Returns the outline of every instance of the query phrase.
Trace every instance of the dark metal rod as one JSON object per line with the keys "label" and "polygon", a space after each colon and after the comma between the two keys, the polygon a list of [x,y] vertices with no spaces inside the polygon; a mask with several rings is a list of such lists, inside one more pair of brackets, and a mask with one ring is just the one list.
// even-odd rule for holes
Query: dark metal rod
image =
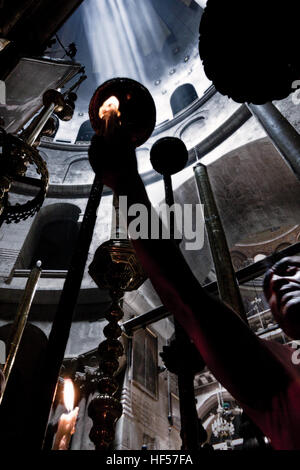
{"label": "dark metal rod", "polygon": [[170,373],[167,369],[167,385],[168,403],[168,421],[170,426],[173,426],[174,423],[173,418],[172,402],[171,387]]}
{"label": "dark metal rod", "polygon": [[200,200],[204,207],[205,224],[207,231],[211,251],[214,263],[220,296],[221,299],[232,307],[235,312],[239,314],[242,319],[247,322],[245,311],[239,287],[233,266],[223,226],[220,217],[209,178],[206,166],[199,162],[194,168],[194,172]]}
{"label": "dark metal rod", "polygon": [[163,177],[165,189],[165,197],[166,203],[168,206],[172,206],[174,203],[174,196],[173,191],[172,180],[170,175],[164,175]]}
{"label": "dark metal rod", "polygon": [[281,155],[291,168],[300,180],[300,135],[290,123],[273,104],[270,102],[263,105],[259,105],[249,104],[247,105],[249,109],[265,130],[270,139]]}
{"label": "dark metal rod", "polygon": [[[181,428],[182,450],[199,450],[198,427],[198,416],[196,406],[194,388],[194,375],[188,363],[184,370],[180,369],[177,374],[179,395],[179,399],[181,422]],[[183,350],[189,347],[190,340],[179,323],[174,318],[175,335],[176,341]],[[171,175],[165,175],[163,177],[164,179],[166,204],[170,207],[174,204],[174,196]],[[170,232],[171,238],[174,238],[174,230],[176,222],[174,212],[171,212],[170,217]],[[180,239],[175,241],[180,243]]]}
{"label": "dark metal rod", "polygon": [[[166,204],[170,207],[174,205],[174,196],[173,192],[172,179],[170,175],[163,175],[163,178],[165,190],[165,198]],[[170,222],[169,220],[170,226],[170,231],[169,231],[171,239],[174,239],[175,235],[175,232],[174,232],[176,220],[175,219],[175,215],[173,211],[171,211],[170,214]],[[181,240],[176,239],[175,242],[180,243]]]}
{"label": "dark metal rod", "polygon": [[4,215],[5,207],[4,209],[0,216],[0,229],[5,221],[5,213]]}
{"label": "dark metal rod", "polygon": [[56,105],[53,101],[49,106],[43,108],[39,114],[36,119],[33,120],[24,133],[25,134],[23,139],[28,145],[33,146],[39,135],[52,114],[56,107]]}
{"label": "dark metal rod", "polygon": [[[189,364],[187,363],[185,368],[178,371],[177,380],[178,378],[179,404],[180,408],[181,428],[180,434],[182,441],[182,450],[199,450],[200,445],[199,440],[199,428],[194,387],[194,374]],[[184,349],[189,347],[190,340],[186,333],[174,318],[175,334],[176,341],[180,347]]]}
{"label": "dark metal rod", "polygon": [[55,318],[54,319],[49,337],[42,377],[41,378],[41,387],[40,402],[38,407],[39,419],[38,439],[34,446],[41,449],[53,400],[59,375],[60,370],[64,357],[65,350],[68,340],[74,312],[79,293],[96,220],[97,214],[97,210],[101,200],[103,185],[99,179],[95,177],[84,215],[75,249],[73,253],[70,265],[61,295]]}
{"label": "dark metal rod", "polygon": [[133,332],[138,329],[165,318],[170,315],[170,314],[164,305],[157,308],[133,318],[127,321],[122,324],[122,327],[125,331],[129,335]]}
{"label": "dark metal rod", "polygon": [[[27,322],[31,306],[36,290],[41,273],[41,263],[37,262],[36,266],[31,270],[30,275],[27,281],[22,298],[18,307],[17,313],[12,326],[9,342],[9,352],[4,367],[3,372],[5,379],[5,387],[10,376],[19,348]],[[0,405],[2,401],[5,389],[5,388],[0,396]]]}
{"label": "dark metal rod", "polygon": [[24,184],[35,187],[40,188],[42,187],[41,181],[40,179],[24,176],[16,176],[14,179],[15,182],[18,182]]}

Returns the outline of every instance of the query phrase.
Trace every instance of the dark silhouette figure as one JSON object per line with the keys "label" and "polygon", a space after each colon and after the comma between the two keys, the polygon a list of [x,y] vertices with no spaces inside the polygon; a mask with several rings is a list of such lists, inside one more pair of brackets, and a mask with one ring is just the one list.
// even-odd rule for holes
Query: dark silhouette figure
{"label": "dark silhouette figure", "polygon": [[[205,292],[194,276],[177,246],[170,240],[157,240],[149,238],[133,240],[134,247],[141,262],[162,301],[185,330],[213,374],[240,404],[247,414],[270,440],[274,449],[300,449],[300,384],[299,365],[295,359],[293,348],[258,338],[231,308]],[[94,169],[104,183],[111,187],[118,196],[126,194],[128,206],[137,203],[145,204],[150,218],[153,210],[142,181],[137,171],[137,164],[134,149],[130,144],[124,145],[121,137],[108,140],[94,136],[90,150],[90,161]],[[273,266],[266,277],[265,292],[271,308],[278,323],[288,335],[294,338],[300,338],[300,258],[285,258]],[[104,148],[108,152],[109,158],[100,158]],[[129,224],[132,219],[128,217]]]}

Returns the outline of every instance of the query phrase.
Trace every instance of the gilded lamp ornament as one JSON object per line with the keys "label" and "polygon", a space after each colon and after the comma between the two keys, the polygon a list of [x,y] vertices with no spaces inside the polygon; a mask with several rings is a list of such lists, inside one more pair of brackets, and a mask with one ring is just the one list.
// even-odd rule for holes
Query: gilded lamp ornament
{"label": "gilded lamp ornament", "polygon": [[[125,236],[121,236],[120,226],[117,222],[116,232],[112,238],[103,244],[96,250],[93,261],[89,267],[89,273],[100,289],[109,289],[112,300],[112,306],[105,316],[108,322],[104,329],[105,340],[100,343],[98,350],[99,358],[98,389],[99,393],[92,400],[87,410],[94,423],[89,436],[98,451],[107,449],[114,439],[115,429],[115,424],[122,414],[122,405],[115,397],[118,387],[115,375],[119,366],[118,358],[123,355],[123,346],[118,339],[122,332],[119,322],[123,316],[121,304],[124,292],[138,289],[146,278],[137,258],[131,241]],[[117,78],[104,83],[98,88],[91,99],[89,111],[91,123],[102,144],[95,151],[91,145],[89,156],[91,164],[96,174],[101,175],[102,159],[110,159],[110,146],[111,138],[121,134],[125,143],[120,146],[120,151],[124,152],[124,159],[127,152],[132,152],[138,146],[143,144],[150,136],[154,128],[156,112],[154,103],[149,91],[136,81],[125,78]],[[117,214],[117,220],[119,215],[118,200],[114,196],[114,204]]]}
{"label": "gilded lamp ornament", "polygon": [[114,396],[118,389],[118,384],[114,376],[119,366],[118,358],[124,354],[122,343],[117,339],[121,336],[122,330],[117,322],[123,318],[123,312],[121,306],[122,298],[125,292],[137,289],[145,281],[146,277],[140,266],[130,241],[125,239],[123,240],[111,239],[100,246],[95,253],[94,259],[89,268],[89,273],[100,289],[109,289],[112,299],[112,304],[110,310],[105,316],[108,322],[103,331],[106,338],[99,346],[98,350],[99,360],[99,377],[97,386],[99,393],[92,401],[89,407],[89,416],[93,419],[94,425],[89,436],[98,450],[106,449],[113,440],[115,431],[115,424],[122,414],[122,405]]}
{"label": "gilded lamp ornament", "polygon": [[[18,222],[34,215],[40,208],[45,198],[48,186],[49,178],[48,172],[46,164],[36,149],[28,144],[18,137],[8,134],[3,130],[1,130],[0,139],[0,143],[2,147],[2,153],[0,157],[1,174],[0,177],[0,215],[3,216],[7,223]],[[40,175],[39,186],[39,191],[33,199],[22,204],[12,206],[8,205],[8,193],[14,180],[22,180],[26,173],[27,167],[31,164],[35,166],[36,172]]]}
{"label": "gilded lamp ornament", "polygon": [[141,284],[146,280],[145,275],[136,257],[135,251],[130,240],[126,239],[111,239],[100,246],[95,253],[94,259],[89,268],[89,272],[91,276],[100,289],[109,289],[112,293],[116,293],[135,290],[139,288]]}
{"label": "gilded lamp ornament", "polygon": [[[75,93],[64,96],[56,90],[50,89],[45,92],[43,96],[43,107],[39,114],[35,117],[29,125],[20,135],[16,136],[5,132],[4,128],[0,128],[0,145],[2,149],[0,156],[0,218],[8,223],[24,220],[33,215],[39,210],[43,203],[47,192],[49,181],[49,176],[47,166],[37,149],[41,135],[51,135],[55,132],[57,123],[57,117],[64,120],[71,119],[75,106],[72,99],[76,99]],[[23,204],[9,205],[8,200],[8,193],[14,180],[23,183],[29,183],[35,186],[39,189],[35,197]],[[33,165],[40,178],[33,179],[33,178],[28,179],[25,177],[28,165]]]}

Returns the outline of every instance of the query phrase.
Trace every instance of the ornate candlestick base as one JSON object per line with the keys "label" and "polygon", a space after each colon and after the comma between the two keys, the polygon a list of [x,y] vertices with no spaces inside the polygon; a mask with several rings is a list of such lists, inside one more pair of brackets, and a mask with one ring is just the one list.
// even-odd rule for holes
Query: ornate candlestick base
{"label": "ornate candlestick base", "polygon": [[118,339],[121,335],[122,331],[118,323],[124,315],[120,305],[124,292],[137,289],[145,280],[145,276],[138,262],[133,247],[128,239],[123,240],[110,240],[99,247],[89,268],[89,273],[100,289],[105,289],[109,288],[113,302],[110,310],[105,316],[109,323],[104,327],[104,334],[107,339],[100,343],[98,350],[99,358],[99,370],[97,387],[99,392],[90,403],[88,410],[89,415],[93,421],[93,426],[90,433],[90,438],[95,445],[97,450],[106,450],[114,438],[115,426],[122,413],[122,405],[114,396],[118,389],[118,384],[114,376],[119,366],[118,358],[123,355],[123,346]]}

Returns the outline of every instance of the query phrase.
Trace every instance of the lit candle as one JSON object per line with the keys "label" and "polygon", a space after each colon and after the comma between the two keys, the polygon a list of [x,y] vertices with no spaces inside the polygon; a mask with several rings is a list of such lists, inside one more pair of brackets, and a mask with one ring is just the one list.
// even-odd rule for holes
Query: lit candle
{"label": "lit candle", "polygon": [[53,450],[68,450],[70,442],[71,437],[75,432],[75,426],[79,410],[77,406],[74,410],[74,400],[75,396],[73,382],[69,379],[64,379],[64,400],[65,406],[68,412],[62,414],[59,420],[57,432],[55,437],[55,441],[53,446]]}
{"label": "lit candle", "polygon": [[99,109],[99,115],[100,119],[104,121],[105,124],[103,132],[104,135],[113,137],[115,128],[118,128],[121,124],[120,118],[121,114],[119,110],[120,102],[115,96],[112,96],[106,100]]}
{"label": "lit candle", "polygon": [[114,96],[112,96],[106,100],[99,109],[99,116],[101,119],[105,119],[110,115],[114,113],[119,118],[121,114],[119,110],[119,100]]}

